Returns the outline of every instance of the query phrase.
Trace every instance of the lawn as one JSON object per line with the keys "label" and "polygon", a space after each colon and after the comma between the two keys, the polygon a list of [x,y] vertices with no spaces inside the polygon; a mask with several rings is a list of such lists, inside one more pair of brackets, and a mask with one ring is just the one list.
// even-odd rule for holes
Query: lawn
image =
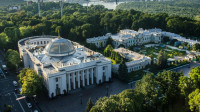
{"label": "lawn", "polygon": [[182,56],[186,55],[186,52],[185,51],[181,51],[174,49],[169,48],[157,47],[151,47],[147,48],[143,48],[142,51],[138,52],[147,56],[151,56],[151,55],[155,58],[156,58],[160,50],[162,50],[166,52],[168,57],[169,58],[173,58],[173,56]]}

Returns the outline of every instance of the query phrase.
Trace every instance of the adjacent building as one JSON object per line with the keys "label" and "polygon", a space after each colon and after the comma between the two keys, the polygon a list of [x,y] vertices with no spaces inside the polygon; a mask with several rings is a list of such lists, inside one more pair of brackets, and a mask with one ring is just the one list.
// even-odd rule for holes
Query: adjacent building
{"label": "adjacent building", "polygon": [[106,45],[107,40],[109,37],[112,38],[114,47],[117,48],[121,45],[122,45],[127,48],[127,47],[131,46],[142,45],[144,44],[153,42],[154,43],[160,43],[161,41],[161,34],[160,30],[146,30],[140,29],[137,31],[126,29],[124,30],[119,30],[121,31],[117,34],[112,35],[111,33],[106,34],[105,36],[90,38],[85,41],[88,43],[92,43],[96,45],[98,47],[105,47]]}
{"label": "adjacent building", "polygon": [[[127,70],[128,68],[128,73],[133,72],[131,71],[135,71],[145,68],[146,66],[151,64],[151,58],[141,54],[134,52],[124,48],[121,47],[117,49],[114,49],[114,51],[119,53],[120,55],[128,60],[128,62],[126,62]],[[119,64],[116,64],[112,66],[113,72],[117,72],[119,67]]]}
{"label": "adjacent building", "polygon": [[9,5],[8,8],[9,11],[16,10],[17,11],[21,9],[21,6],[19,5]]}
{"label": "adjacent building", "polygon": [[197,43],[200,44],[200,42],[196,40],[194,40],[188,39],[179,35],[174,33],[168,32],[163,31],[162,34],[162,36],[166,36],[170,38],[171,40],[174,39],[175,39],[182,43],[185,42],[187,42],[190,46],[191,48],[192,46],[192,45]]}
{"label": "adjacent building", "polygon": [[53,97],[57,95],[64,94],[65,92],[69,92],[78,88],[82,88],[82,87],[95,84],[99,84],[110,80],[111,76],[111,61],[103,56],[102,54],[93,51],[75,42],[62,38],[58,38],[54,36],[34,36],[23,39],[18,42],[19,52],[24,64],[24,67],[33,68],[39,75],[43,76],[44,80],[44,84],[47,89],[49,93],[49,97]]}

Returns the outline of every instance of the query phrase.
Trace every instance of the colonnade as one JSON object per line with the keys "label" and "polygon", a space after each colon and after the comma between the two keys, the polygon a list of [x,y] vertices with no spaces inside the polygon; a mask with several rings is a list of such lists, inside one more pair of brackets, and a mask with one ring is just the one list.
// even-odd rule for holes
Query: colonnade
{"label": "colonnade", "polygon": [[67,76],[67,89],[70,90],[86,86],[87,85],[89,85],[94,84],[94,79],[96,82],[96,75],[95,71],[96,71],[95,69],[97,68],[89,68],[87,69],[76,71],[66,74]]}

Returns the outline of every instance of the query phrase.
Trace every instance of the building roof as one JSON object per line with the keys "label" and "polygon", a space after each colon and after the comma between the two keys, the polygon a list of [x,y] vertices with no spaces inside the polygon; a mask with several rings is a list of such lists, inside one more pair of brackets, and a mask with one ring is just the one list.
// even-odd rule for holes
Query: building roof
{"label": "building roof", "polygon": [[56,38],[54,39],[46,46],[45,51],[46,55],[51,56],[67,56],[73,54],[75,51],[74,45],[71,43],[72,42],[68,40],[63,38]]}

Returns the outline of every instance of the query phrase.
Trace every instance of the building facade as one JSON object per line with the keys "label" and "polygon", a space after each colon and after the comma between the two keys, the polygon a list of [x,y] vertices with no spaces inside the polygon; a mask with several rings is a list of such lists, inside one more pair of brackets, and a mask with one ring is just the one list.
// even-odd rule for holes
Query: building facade
{"label": "building facade", "polygon": [[75,89],[84,87],[89,85],[98,84],[105,82],[110,80],[111,76],[111,61],[103,56],[102,54],[93,51],[75,42],[62,38],[58,38],[54,36],[36,36],[23,39],[18,42],[19,52],[24,64],[24,66],[35,70],[39,75],[43,76],[44,84],[47,89],[49,93],[49,97],[53,97],[57,95],[64,94],[65,92],[69,92],[75,90]]}
{"label": "building facade", "polygon": [[87,43],[91,43],[95,44],[98,48],[103,47],[107,46],[106,45],[107,40],[109,37],[112,38],[114,47],[117,48],[121,45],[125,46],[126,47],[132,46],[141,45],[152,42],[155,43],[160,43],[161,41],[161,34],[160,30],[146,30],[140,29],[137,31],[126,29],[124,30],[119,30],[121,31],[117,34],[112,35],[111,33],[106,34],[105,36],[90,38],[86,40]]}
{"label": "building facade", "polygon": [[[120,55],[128,60],[129,60],[129,61],[125,63],[127,67],[128,71],[129,74],[130,72],[139,70],[145,68],[146,66],[151,64],[151,58],[147,56],[143,55],[140,54],[129,50],[121,47],[122,48],[114,49],[114,51],[119,53]],[[119,64],[116,64],[112,66],[113,72],[117,72],[119,67]]]}

